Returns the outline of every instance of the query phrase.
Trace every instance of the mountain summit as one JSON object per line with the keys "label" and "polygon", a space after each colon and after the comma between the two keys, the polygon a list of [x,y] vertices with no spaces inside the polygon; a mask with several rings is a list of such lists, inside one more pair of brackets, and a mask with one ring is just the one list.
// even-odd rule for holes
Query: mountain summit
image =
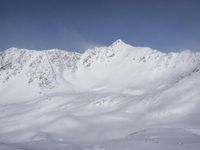
{"label": "mountain summit", "polygon": [[112,43],[113,47],[115,45],[125,45],[127,44],[120,39],[117,39],[116,41]]}

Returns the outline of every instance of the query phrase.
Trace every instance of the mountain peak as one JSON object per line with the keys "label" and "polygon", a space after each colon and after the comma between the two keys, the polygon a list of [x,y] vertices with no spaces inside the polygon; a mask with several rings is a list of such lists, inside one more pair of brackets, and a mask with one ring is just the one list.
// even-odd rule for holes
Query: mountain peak
{"label": "mountain peak", "polygon": [[117,39],[116,41],[112,43],[112,47],[113,46],[126,45],[128,45],[120,39]]}

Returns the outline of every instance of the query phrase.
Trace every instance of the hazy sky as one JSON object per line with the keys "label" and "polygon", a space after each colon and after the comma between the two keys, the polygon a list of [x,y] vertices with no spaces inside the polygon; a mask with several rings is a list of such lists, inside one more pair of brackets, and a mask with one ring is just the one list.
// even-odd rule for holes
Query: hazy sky
{"label": "hazy sky", "polygon": [[69,50],[82,51],[90,47],[110,44],[114,41],[119,38],[128,43],[137,46],[147,46],[164,51],[179,51],[185,49],[192,49],[196,51],[200,51],[200,0],[0,0],[0,51],[11,47],[15,47],[33,49],[44,49],[57,48]]}

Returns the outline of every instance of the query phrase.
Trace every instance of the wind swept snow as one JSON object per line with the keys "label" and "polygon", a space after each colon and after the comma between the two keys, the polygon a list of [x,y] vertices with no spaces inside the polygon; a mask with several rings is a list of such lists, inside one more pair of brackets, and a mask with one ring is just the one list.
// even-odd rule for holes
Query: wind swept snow
{"label": "wind swept snow", "polygon": [[107,47],[100,47],[86,50],[83,54],[55,49],[40,51],[11,48],[0,53],[0,150],[7,150],[25,149],[36,150],[53,150],[57,149],[62,150],[153,150],[157,149],[172,150],[198,150],[200,146],[200,122],[199,118],[200,112],[200,53],[194,52],[188,50],[177,53],[163,53],[147,47],[134,47],[125,43],[121,40],[118,40]]}

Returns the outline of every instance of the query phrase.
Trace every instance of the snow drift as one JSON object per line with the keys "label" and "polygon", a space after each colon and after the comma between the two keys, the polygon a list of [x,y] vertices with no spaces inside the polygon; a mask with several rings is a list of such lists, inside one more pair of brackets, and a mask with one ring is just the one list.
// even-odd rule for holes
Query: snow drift
{"label": "snow drift", "polygon": [[148,149],[159,149],[164,146],[167,149],[197,149],[200,145],[200,121],[198,117],[200,113],[200,53],[194,52],[188,50],[177,53],[165,53],[146,47],[135,47],[127,44],[120,40],[118,40],[108,47],[99,47],[85,51],[84,53],[69,52],[56,49],[39,51],[13,48],[0,52],[0,149],[23,149],[27,148],[32,149],[68,149],[72,150],[79,149],[103,150]]}

